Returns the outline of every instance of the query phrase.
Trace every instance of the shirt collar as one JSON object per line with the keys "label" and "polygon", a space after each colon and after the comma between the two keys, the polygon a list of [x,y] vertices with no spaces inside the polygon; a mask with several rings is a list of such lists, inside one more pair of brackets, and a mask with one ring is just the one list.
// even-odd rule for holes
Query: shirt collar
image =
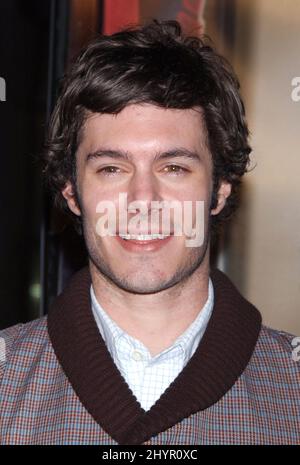
{"label": "shirt collar", "polygon": [[[144,348],[144,352],[149,354],[149,359],[153,361],[158,359],[169,358],[173,356],[177,356],[180,352],[183,354],[185,363],[189,360],[195,351],[204,333],[210,318],[212,312],[214,301],[214,292],[211,279],[209,277],[208,293],[208,297],[206,302],[195,319],[185,331],[176,339],[172,345],[161,352],[152,358],[147,348],[139,341],[128,334],[117,325],[110,317],[97,300],[92,284],[90,290],[92,311],[101,335],[105,342],[109,351],[114,359],[117,355],[119,338],[126,337],[130,342],[133,347]],[[128,354],[123,355],[128,357]]]}

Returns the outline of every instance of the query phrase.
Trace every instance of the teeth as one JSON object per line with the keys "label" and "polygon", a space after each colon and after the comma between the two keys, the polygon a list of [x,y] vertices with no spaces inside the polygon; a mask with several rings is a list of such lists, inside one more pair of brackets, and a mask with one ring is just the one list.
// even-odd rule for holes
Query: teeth
{"label": "teeth", "polygon": [[156,234],[150,235],[145,235],[141,234],[137,235],[124,234],[120,234],[120,237],[126,240],[137,240],[142,241],[160,239],[164,239],[167,237],[169,237],[169,235]]}

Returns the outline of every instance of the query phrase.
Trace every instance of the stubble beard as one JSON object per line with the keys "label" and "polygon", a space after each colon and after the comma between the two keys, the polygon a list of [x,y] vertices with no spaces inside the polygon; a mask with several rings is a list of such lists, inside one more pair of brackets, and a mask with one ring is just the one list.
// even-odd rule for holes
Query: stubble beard
{"label": "stubble beard", "polygon": [[99,275],[111,285],[115,286],[127,292],[135,294],[154,294],[168,289],[180,283],[183,286],[188,279],[198,270],[203,263],[208,251],[210,232],[210,217],[208,220],[208,226],[203,245],[200,247],[189,247],[190,250],[185,261],[173,274],[170,278],[163,280],[158,284],[154,283],[149,280],[145,283],[137,283],[134,278],[129,279],[120,275],[113,271],[109,263],[100,255],[100,247],[96,246],[98,241],[94,240],[89,228],[86,224],[85,218],[83,216],[83,229],[86,246],[88,251],[89,259]]}

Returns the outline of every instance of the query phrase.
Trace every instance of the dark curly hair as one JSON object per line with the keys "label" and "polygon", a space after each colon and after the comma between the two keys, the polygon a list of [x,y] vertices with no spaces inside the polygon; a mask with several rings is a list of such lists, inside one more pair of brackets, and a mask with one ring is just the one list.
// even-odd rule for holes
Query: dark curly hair
{"label": "dark curly hair", "polygon": [[207,37],[197,37],[184,35],[179,23],[173,20],[165,21],[153,20],[145,25],[128,27],[110,36],[100,35],[82,51],[62,80],[60,93],[50,121],[48,136],[43,160],[44,164],[43,171],[46,181],[54,196],[55,204],[68,211],[66,202],[61,193],[66,181],[71,180],[76,190],[76,153],[80,140],[82,127],[89,112],[116,114],[130,104],[150,103],[163,108],[181,109],[202,108],[207,134],[207,144],[213,159],[213,175],[214,187],[211,208],[215,208],[217,199],[216,195],[221,179],[231,183],[232,191],[223,210],[212,218],[212,232],[216,231],[218,226],[231,216],[237,204],[237,193],[241,178],[247,169],[251,149],[248,143],[248,131],[243,103],[239,93],[239,83],[229,63],[215,51]]}

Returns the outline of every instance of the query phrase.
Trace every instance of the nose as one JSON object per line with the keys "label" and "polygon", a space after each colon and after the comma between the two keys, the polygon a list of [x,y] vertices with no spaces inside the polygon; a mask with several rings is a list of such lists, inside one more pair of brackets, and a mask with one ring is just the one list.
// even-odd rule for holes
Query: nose
{"label": "nose", "polygon": [[143,233],[148,234],[151,230],[151,233],[161,233],[161,224],[162,208],[160,202],[163,201],[163,187],[160,182],[160,181],[151,170],[139,170],[137,168],[127,187],[127,210],[129,214],[127,218],[129,225],[132,220],[132,216],[139,215],[139,221],[128,226],[128,231],[133,234],[137,233]]}
{"label": "nose", "polygon": [[131,180],[129,185],[127,194],[128,202],[137,201],[142,201],[148,209],[150,209],[152,201],[162,201],[161,191],[158,179],[155,176],[151,171],[145,172],[140,171],[136,170]]}

